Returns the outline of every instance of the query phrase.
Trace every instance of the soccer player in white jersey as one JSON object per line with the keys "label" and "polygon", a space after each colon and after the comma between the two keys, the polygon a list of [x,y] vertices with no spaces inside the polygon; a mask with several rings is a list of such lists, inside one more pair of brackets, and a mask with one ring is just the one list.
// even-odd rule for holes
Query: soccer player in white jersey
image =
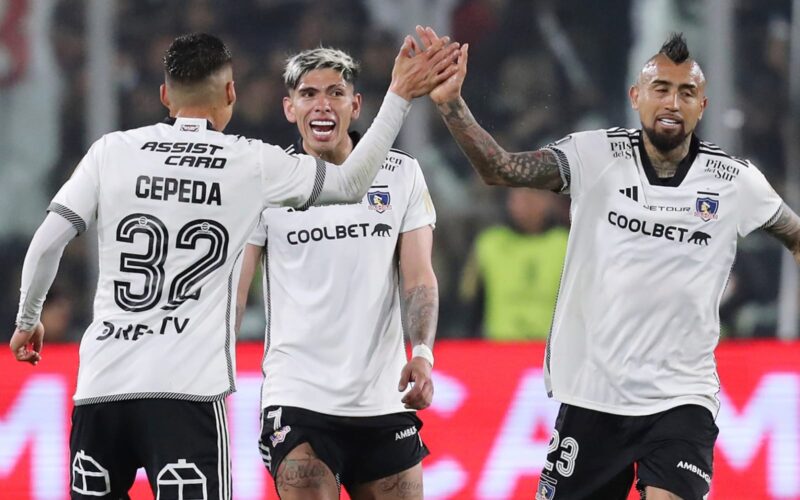
{"label": "soccer player in white jersey", "polygon": [[[461,47],[458,73],[430,94],[453,136],[486,184],[539,188],[570,194],[572,223],[560,290],[544,362],[545,379],[549,394],[562,403],[536,494],[536,499],[625,499],[637,474],[637,488],[648,499],[702,499],[710,490],[719,388],[713,353],[719,337],[719,304],[734,258],[738,238],[762,227],[800,257],[800,221],[751,162],[732,157],[693,133],[707,105],[704,76],[681,35],[672,35],[657,54],[647,61],[629,92],[631,105],[639,114],[642,130],[614,129],[579,132],[535,151],[513,153],[505,151],[475,120],[459,93],[466,74],[468,47]],[[436,35],[422,30],[428,44]]]}
{"label": "soccer player in white jersey", "polygon": [[229,122],[235,98],[230,52],[218,38],[200,33],[176,38],[165,55],[165,83],[161,88],[161,99],[171,115],[167,122],[103,136],[92,147],[50,204],[49,213],[33,238],[23,267],[20,307],[10,347],[17,360],[38,363],[44,332],[38,316],[65,244],[95,220],[99,242],[99,273],[93,320],[82,338],[70,442],[71,498],[126,498],[138,467],[145,467],[154,495],[161,499],[192,498],[213,499],[232,498],[224,397],[234,391],[234,303],[244,247],[264,207],[281,205],[304,208],[312,204],[355,202],[363,198],[397,134],[412,97],[422,95],[453,70],[454,46],[420,52],[409,36],[396,59],[389,91],[371,128],[343,166],[336,166],[306,155],[288,154],[278,147],[221,132]]}
{"label": "soccer player in white jersey", "polygon": [[[438,288],[431,261],[432,237],[435,213],[418,160],[393,148],[381,162],[381,170],[359,204],[316,207],[303,211],[284,208],[266,208],[246,248],[238,297],[240,312],[245,307],[249,285],[259,260],[263,266],[263,285],[267,327],[263,365],[261,453],[282,499],[337,499],[342,484],[353,499],[423,498],[422,459],[429,453],[419,434],[422,423],[413,411],[429,407],[433,396],[432,353],[438,314]],[[289,95],[283,99],[285,116],[298,127],[301,139],[287,151],[306,153],[339,165],[350,156],[360,136],[348,131],[351,121],[359,117],[362,96],[353,89],[359,65],[344,51],[319,47],[289,57],[283,77]],[[403,324],[413,346],[411,361],[407,361],[404,347]],[[401,295],[405,308],[401,322]]]}

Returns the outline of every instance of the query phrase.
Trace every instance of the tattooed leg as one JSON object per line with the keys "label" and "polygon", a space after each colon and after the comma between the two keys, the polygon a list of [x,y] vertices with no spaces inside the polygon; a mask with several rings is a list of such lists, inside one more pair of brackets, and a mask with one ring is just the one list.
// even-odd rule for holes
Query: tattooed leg
{"label": "tattooed leg", "polygon": [[398,474],[394,474],[378,480],[358,485],[350,492],[352,500],[393,500],[397,499],[410,500],[423,500],[422,464],[418,464]]}
{"label": "tattooed leg", "polygon": [[277,491],[282,500],[337,500],[339,496],[339,487],[334,475],[324,462],[318,458],[309,443],[303,443],[292,450],[280,464],[275,481]]}

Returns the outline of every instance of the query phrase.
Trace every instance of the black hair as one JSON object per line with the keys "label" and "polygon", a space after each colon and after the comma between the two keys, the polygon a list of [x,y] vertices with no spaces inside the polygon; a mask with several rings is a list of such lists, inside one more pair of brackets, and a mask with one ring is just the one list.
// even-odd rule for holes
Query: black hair
{"label": "black hair", "polygon": [[672,33],[667,41],[662,46],[658,54],[664,54],[672,61],[677,64],[680,64],[689,59],[690,55],[686,41],[682,33]]}
{"label": "black hair", "polygon": [[194,33],[179,36],[175,39],[165,53],[163,61],[166,78],[171,81],[183,84],[194,84],[202,81],[224,66],[231,63],[232,57],[230,52],[221,39],[215,36],[203,33]]}

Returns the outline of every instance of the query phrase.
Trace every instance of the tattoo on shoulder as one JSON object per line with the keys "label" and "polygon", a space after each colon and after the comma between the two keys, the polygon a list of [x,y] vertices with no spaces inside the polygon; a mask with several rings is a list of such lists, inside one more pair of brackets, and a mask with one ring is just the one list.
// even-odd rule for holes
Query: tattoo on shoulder
{"label": "tattoo on shoulder", "polygon": [[796,257],[800,256],[800,217],[789,207],[784,202],[775,215],[762,227],[768,232],[780,240]]}

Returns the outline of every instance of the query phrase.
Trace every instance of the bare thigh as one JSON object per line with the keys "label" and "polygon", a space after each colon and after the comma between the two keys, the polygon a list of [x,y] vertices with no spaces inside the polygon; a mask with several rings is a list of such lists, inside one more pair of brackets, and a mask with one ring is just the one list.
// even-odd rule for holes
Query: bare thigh
{"label": "bare thigh", "polygon": [[663,489],[650,486],[647,486],[645,490],[645,500],[683,500],[682,498],[668,491]]}
{"label": "bare thigh", "polygon": [[334,475],[324,462],[318,458],[309,443],[302,443],[293,449],[280,464],[275,481],[278,494],[282,500],[337,500],[339,496],[339,488]]}
{"label": "bare thigh", "polygon": [[414,500],[423,500],[423,482],[422,465],[418,464],[406,470],[377,480],[357,485],[353,489],[350,493],[352,500],[391,500],[395,499]]}

